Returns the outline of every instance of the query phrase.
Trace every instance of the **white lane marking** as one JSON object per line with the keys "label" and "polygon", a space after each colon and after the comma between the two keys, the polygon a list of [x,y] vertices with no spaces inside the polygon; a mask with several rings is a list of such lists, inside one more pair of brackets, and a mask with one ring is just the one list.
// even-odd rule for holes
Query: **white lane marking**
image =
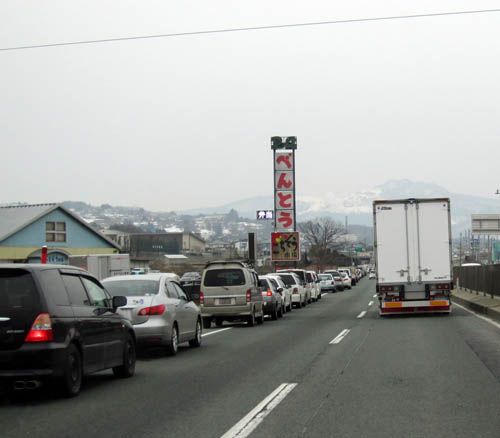
{"label": "white lane marking", "polygon": [[341,331],[338,336],[333,339],[329,344],[337,344],[341,342],[347,335],[350,331],[350,329],[345,329]]}
{"label": "white lane marking", "polygon": [[250,435],[271,411],[296,387],[298,383],[283,383],[270,394],[243,418],[224,434],[221,438],[244,438]]}
{"label": "white lane marking", "polygon": [[372,306],[373,305],[373,301],[370,301],[368,304],[368,306]]}
{"label": "white lane marking", "polygon": [[373,298],[376,298],[377,296],[377,294],[375,294],[374,293]]}
{"label": "white lane marking", "polygon": [[322,297],[328,294],[326,293],[322,293],[321,295]]}
{"label": "white lane marking", "polygon": [[481,319],[487,322],[500,329],[500,324],[492,320],[473,311],[455,302],[453,302],[452,306],[457,306],[463,309]]}
{"label": "white lane marking", "polygon": [[363,318],[367,312],[368,311],[363,311],[357,316],[358,320],[359,318]]}
{"label": "white lane marking", "polygon": [[202,333],[202,337],[207,336],[231,329],[233,328],[231,327],[226,327],[228,328],[224,328],[216,330],[210,332]]}

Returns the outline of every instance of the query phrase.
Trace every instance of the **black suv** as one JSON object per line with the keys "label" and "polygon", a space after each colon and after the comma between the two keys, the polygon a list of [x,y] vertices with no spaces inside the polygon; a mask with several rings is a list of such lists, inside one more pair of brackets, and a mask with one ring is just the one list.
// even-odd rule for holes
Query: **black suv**
{"label": "black suv", "polygon": [[126,298],[119,296],[112,297],[94,277],[85,271],[75,267],[40,264],[0,264],[0,378],[10,390],[20,390],[35,389],[45,381],[54,380],[66,396],[75,396],[79,393],[83,375],[111,368],[117,377],[129,377],[134,374],[136,357],[134,332],[131,323],[116,313],[116,309],[126,304]]}

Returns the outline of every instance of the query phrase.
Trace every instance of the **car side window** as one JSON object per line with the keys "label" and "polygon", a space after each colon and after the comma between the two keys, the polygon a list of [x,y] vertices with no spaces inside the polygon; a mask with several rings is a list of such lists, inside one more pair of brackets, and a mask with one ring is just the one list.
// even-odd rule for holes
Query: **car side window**
{"label": "car side window", "polygon": [[172,283],[172,284],[176,290],[177,293],[180,299],[184,299],[182,300],[188,301],[188,300],[187,296],[183,290],[178,284],[174,283]]}
{"label": "car side window", "polygon": [[90,300],[79,276],[73,275],[62,274],[61,277],[68,293],[71,304],[77,306],[90,306]]}
{"label": "car side window", "polygon": [[172,282],[168,281],[166,281],[167,295],[171,298],[175,299],[179,299],[179,297],[177,291],[174,286]]}
{"label": "car side window", "polygon": [[88,277],[82,277],[82,281],[90,297],[91,301],[91,305],[97,307],[105,307],[103,308],[109,307],[109,302],[108,297],[104,289],[96,282],[92,279]]}

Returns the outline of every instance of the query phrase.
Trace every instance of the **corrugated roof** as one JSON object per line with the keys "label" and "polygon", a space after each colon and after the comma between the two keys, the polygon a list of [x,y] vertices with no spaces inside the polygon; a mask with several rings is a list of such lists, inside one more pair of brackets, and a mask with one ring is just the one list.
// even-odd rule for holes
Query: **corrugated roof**
{"label": "corrugated roof", "polygon": [[57,204],[51,203],[47,204],[39,204],[23,205],[23,204],[8,206],[4,206],[0,207],[0,242],[44,214],[57,207]]}

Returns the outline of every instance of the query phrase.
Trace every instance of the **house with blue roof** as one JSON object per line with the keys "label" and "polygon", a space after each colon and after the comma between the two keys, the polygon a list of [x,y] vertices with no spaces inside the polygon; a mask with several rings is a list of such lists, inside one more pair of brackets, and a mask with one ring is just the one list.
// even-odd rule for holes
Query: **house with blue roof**
{"label": "house with blue roof", "polygon": [[92,227],[76,214],[59,204],[35,204],[29,205],[18,204],[9,206],[0,206],[0,262],[39,263],[40,259],[42,246],[48,246],[48,263],[67,264],[69,256],[74,255],[107,254],[119,253],[119,246],[114,242]]}

